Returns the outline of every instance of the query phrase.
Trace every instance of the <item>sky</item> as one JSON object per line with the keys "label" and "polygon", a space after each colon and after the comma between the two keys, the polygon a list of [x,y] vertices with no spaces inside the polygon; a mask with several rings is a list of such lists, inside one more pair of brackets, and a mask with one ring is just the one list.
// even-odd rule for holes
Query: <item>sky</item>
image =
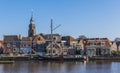
{"label": "sky", "polygon": [[54,27],[59,26],[57,25],[61,24],[61,26],[55,30],[54,29],[54,33],[58,33],[63,36],[71,35],[72,36],[76,38],[77,38],[81,35],[84,35],[89,38],[110,38],[108,39],[113,40],[117,37],[120,37],[120,0],[0,0],[0,37],[1,41],[3,39],[3,35],[17,35],[21,34],[23,36],[27,36],[28,34],[28,28],[30,21],[32,9],[33,11],[33,15],[35,23],[37,34],[42,33],[49,34],[50,32],[50,20],[53,19],[53,23]]}

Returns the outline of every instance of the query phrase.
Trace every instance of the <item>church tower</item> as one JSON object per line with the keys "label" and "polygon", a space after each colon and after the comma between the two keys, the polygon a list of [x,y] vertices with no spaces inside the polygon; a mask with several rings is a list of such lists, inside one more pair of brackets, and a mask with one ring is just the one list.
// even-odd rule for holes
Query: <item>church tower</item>
{"label": "church tower", "polygon": [[31,15],[31,17],[29,27],[28,33],[28,37],[34,37],[36,34],[36,29],[33,18],[33,15]]}

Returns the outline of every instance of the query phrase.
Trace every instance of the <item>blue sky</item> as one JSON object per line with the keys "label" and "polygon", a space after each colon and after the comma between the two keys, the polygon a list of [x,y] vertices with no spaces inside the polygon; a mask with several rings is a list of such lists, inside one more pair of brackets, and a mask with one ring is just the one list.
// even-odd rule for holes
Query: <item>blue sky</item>
{"label": "blue sky", "polygon": [[52,17],[53,21],[54,27],[60,24],[62,25],[62,26],[55,30],[54,33],[58,33],[64,36],[65,35],[70,35],[76,38],[80,35],[84,35],[90,38],[99,37],[104,38],[102,37],[107,37],[111,40],[113,40],[117,37],[120,37],[120,0],[0,0],[0,39],[2,40],[3,35],[11,35],[9,34],[15,35],[20,34],[23,36],[27,36],[28,32],[28,27],[31,15],[31,9],[33,9],[34,14],[34,18],[37,31],[38,35],[40,33],[50,33],[50,20]]}

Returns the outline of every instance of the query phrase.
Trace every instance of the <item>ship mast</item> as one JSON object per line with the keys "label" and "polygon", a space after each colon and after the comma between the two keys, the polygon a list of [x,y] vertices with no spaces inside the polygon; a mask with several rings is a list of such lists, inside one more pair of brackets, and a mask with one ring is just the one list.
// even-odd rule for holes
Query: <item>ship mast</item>
{"label": "ship mast", "polygon": [[51,19],[51,41],[50,39],[51,45],[51,58],[53,54],[53,40],[54,42],[53,37],[53,31],[57,29],[57,28],[61,26],[62,25],[59,25],[54,28],[53,27],[53,19]]}
{"label": "ship mast", "polygon": [[51,18],[51,43],[53,40],[53,20]]}
{"label": "ship mast", "polygon": [[51,41],[50,39],[51,43],[51,56],[52,58],[53,50],[53,20],[51,18]]}

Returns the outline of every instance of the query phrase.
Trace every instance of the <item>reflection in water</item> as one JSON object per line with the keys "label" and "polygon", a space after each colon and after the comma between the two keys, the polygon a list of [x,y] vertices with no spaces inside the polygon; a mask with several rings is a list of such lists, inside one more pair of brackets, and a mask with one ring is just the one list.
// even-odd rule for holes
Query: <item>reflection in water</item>
{"label": "reflection in water", "polygon": [[107,61],[93,61],[95,62],[90,62],[87,64],[86,65],[86,73],[93,73],[91,72],[98,73],[110,73],[111,71],[111,62]]}
{"label": "reflection in water", "polygon": [[55,62],[46,61],[42,62],[44,61],[21,61],[23,62],[19,61],[21,62],[16,62],[13,64],[0,64],[0,73],[120,73],[118,69],[120,68],[120,62],[116,62],[104,61],[92,61],[88,62],[72,61],[67,61],[63,62],[53,61]]}

